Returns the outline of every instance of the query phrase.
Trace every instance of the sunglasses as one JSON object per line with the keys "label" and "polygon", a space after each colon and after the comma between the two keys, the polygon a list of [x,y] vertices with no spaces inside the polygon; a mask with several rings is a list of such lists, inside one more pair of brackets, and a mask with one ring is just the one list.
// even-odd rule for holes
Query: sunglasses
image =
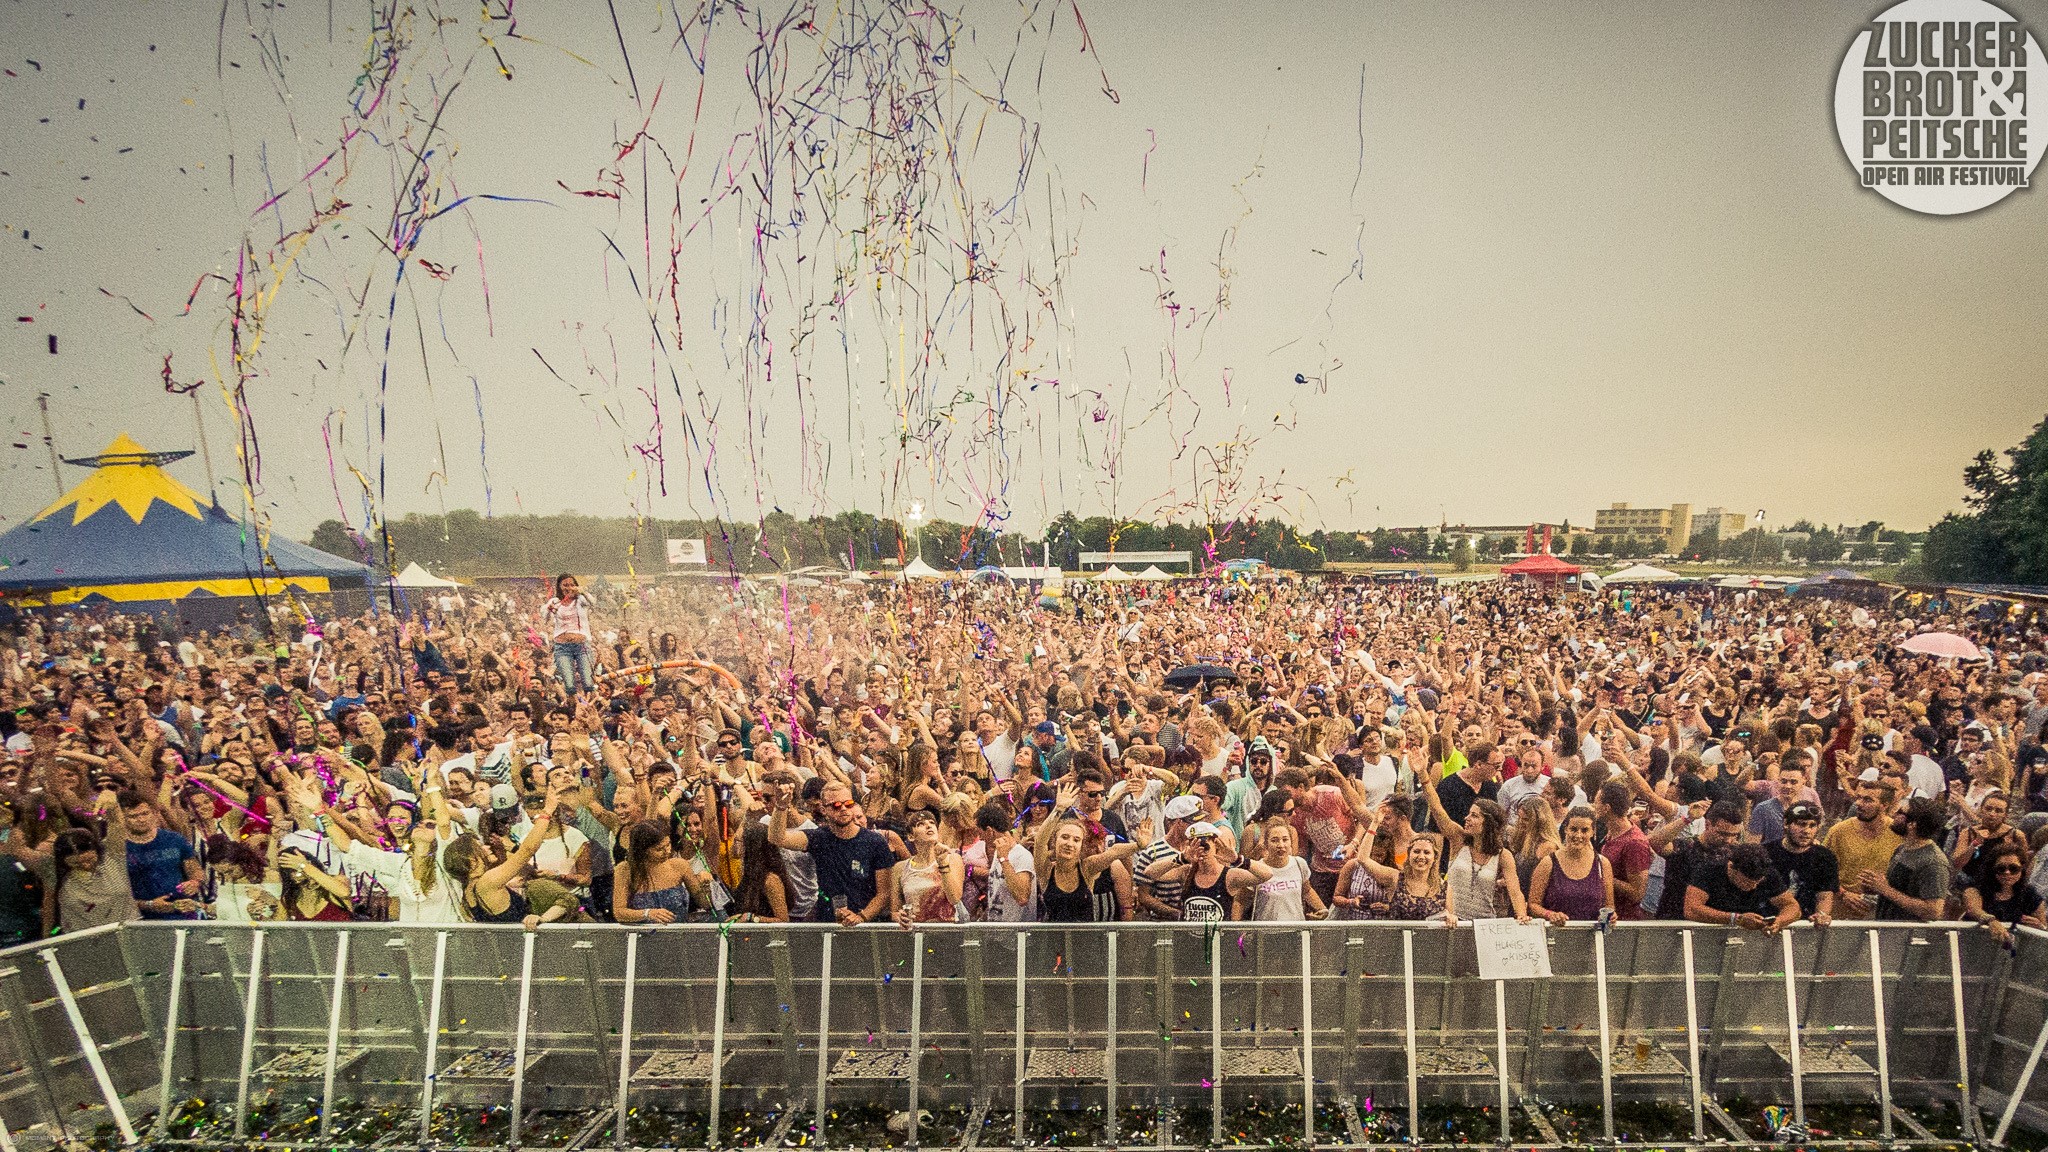
{"label": "sunglasses", "polygon": [[1083,797],[1094,798],[1098,798],[1106,795],[1106,790],[1100,789],[1087,789],[1080,793]]}
{"label": "sunglasses", "polygon": [[855,803],[851,801],[826,802],[823,806],[829,810],[849,810],[858,807]]}
{"label": "sunglasses", "polygon": [[1994,869],[1995,874],[2012,874],[2016,875],[2021,873],[2022,869],[2015,865],[2003,865]]}

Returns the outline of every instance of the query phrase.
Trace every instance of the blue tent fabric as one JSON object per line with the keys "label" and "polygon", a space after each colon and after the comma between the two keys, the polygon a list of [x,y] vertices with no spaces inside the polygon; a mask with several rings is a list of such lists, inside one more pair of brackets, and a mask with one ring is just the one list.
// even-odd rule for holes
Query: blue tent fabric
{"label": "blue tent fabric", "polygon": [[170,454],[148,453],[122,435],[98,458],[95,471],[54,505],[0,537],[0,592],[51,592],[50,603],[75,603],[89,598],[125,602],[176,600],[190,595],[239,596],[275,593],[285,584],[310,593],[365,584],[368,568],[274,534],[262,541],[255,529],[173,479],[160,465]]}
{"label": "blue tent fabric", "polygon": [[197,518],[162,502],[154,502],[140,522],[134,521],[117,505],[106,505],[75,526],[62,518],[46,518],[22,525],[0,536],[0,590],[184,581],[207,581],[265,576],[320,576],[332,580],[363,579],[367,568],[273,534],[266,549],[276,568],[267,567],[255,531],[210,505]]}

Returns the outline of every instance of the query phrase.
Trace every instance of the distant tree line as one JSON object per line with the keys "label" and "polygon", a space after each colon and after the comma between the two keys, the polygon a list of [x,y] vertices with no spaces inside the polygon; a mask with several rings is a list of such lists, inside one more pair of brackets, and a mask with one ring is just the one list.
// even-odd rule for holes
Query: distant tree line
{"label": "distant tree line", "polygon": [[1788,563],[1825,567],[1845,563],[1902,563],[1910,556],[1913,545],[1924,535],[1894,530],[1875,520],[1859,525],[1817,526],[1802,518],[1780,533],[1753,526],[1737,536],[1722,539],[1716,525],[1695,533],[1678,558],[1695,562],[1727,561],[1774,565]]}
{"label": "distant tree line", "polygon": [[[412,514],[388,521],[389,557],[377,532],[353,531],[333,519],[319,524],[309,542],[316,548],[394,571],[415,560],[432,570],[479,576],[666,571],[666,539],[702,539],[709,567],[719,570],[760,573],[817,565],[870,568],[913,556],[915,547],[897,523],[856,512],[802,520],[777,510],[761,521],[641,519],[570,514],[485,517],[464,508],[441,515]],[[975,555],[1017,554],[1022,538],[1002,538],[981,528],[967,532],[935,521],[923,531],[927,562],[940,566],[949,540]]]}
{"label": "distant tree line", "polygon": [[[857,511],[803,519],[776,509],[758,523],[716,519],[680,520],[563,514],[484,517],[464,508],[443,514],[411,514],[387,523],[391,555],[385,555],[381,537],[330,520],[320,524],[309,541],[316,548],[394,571],[415,560],[432,570],[479,576],[666,571],[665,542],[669,538],[702,539],[711,569],[755,574],[818,566],[875,569],[922,559],[939,570],[1044,563],[1076,571],[1082,552],[1185,551],[1202,564],[1254,557],[1282,570],[1315,570],[1332,561],[1409,566],[1438,562],[1462,571],[1479,562],[1499,562],[1522,552],[1521,536],[1470,534],[1452,526],[1442,530],[1301,531],[1277,519],[1249,519],[1220,524],[1155,524],[1062,513],[1038,537],[942,520],[910,524]],[[1696,535],[1681,558],[1688,560],[1829,565],[1845,560],[1900,562],[1915,539],[1873,521],[1860,527],[1818,528],[1801,521],[1791,531],[1808,535],[1795,546],[1757,528],[1724,542],[1710,532]],[[1657,557],[1668,549],[1659,537],[1597,537],[1565,527],[1556,551],[1579,560],[1627,561]]]}
{"label": "distant tree line", "polygon": [[2019,445],[2005,451],[2003,464],[1991,450],[1981,451],[1963,472],[1966,512],[1948,514],[1930,528],[1922,554],[1908,576],[1943,582],[2048,585],[2048,418],[2044,418]]}

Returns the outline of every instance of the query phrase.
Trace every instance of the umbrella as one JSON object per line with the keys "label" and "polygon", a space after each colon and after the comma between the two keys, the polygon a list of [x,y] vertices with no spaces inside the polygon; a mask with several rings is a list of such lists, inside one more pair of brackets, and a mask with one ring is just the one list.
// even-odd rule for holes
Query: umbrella
{"label": "umbrella", "polygon": [[993,565],[985,565],[976,569],[972,574],[973,579],[995,582],[1008,580],[1008,575],[1002,567]]}
{"label": "umbrella", "polygon": [[1236,681],[1236,674],[1229,668],[1212,664],[1195,664],[1175,668],[1165,676],[1165,683],[1168,687],[1179,688],[1193,687],[1202,682]]}
{"label": "umbrella", "polygon": [[1900,644],[1901,650],[1938,657],[1965,660],[1983,659],[1983,653],[1975,644],[1966,638],[1949,632],[1925,632],[1911,637]]}

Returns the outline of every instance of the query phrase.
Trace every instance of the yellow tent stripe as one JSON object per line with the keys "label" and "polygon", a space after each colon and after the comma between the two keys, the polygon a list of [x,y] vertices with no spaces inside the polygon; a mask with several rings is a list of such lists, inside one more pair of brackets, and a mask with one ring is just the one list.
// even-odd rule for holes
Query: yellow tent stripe
{"label": "yellow tent stripe", "polygon": [[201,591],[220,597],[243,597],[253,595],[282,595],[288,587],[301,593],[322,594],[331,591],[329,578],[317,576],[238,578],[100,585],[71,588],[22,598],[14,602],[20,607],[47,607],[77,604],[96,596],[120,603],[179,600]]}

